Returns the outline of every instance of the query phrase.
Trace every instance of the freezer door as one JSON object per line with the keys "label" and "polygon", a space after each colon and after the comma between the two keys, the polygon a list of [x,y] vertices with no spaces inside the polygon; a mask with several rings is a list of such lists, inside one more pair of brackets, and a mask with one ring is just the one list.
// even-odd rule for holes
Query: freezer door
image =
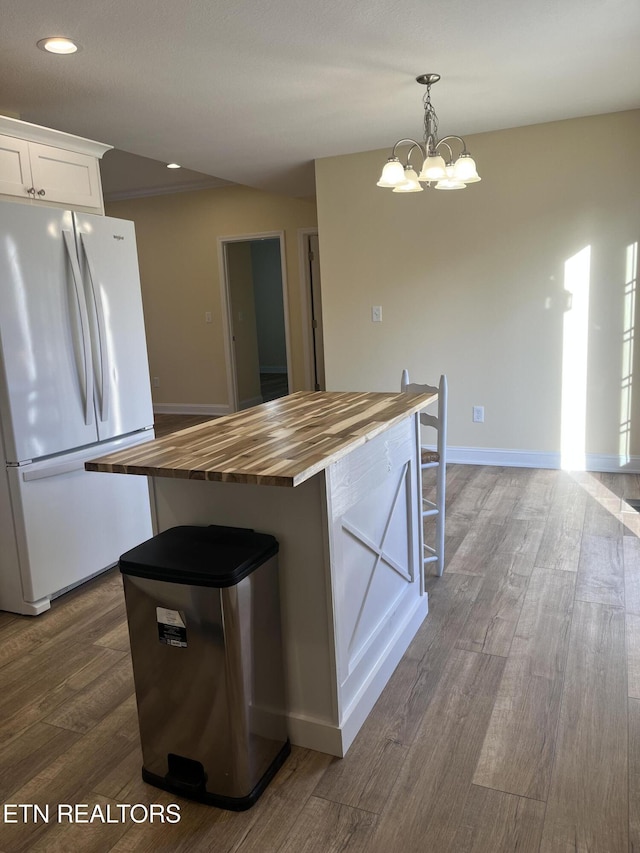
{"label": "freezer door", "polygon": [[0,415],[5,442],[6,462],[16,462],[58,453],[95,442],[97,435],[93,406],[93,384],[87,311],[74,244],[72,213],[54,208],[40,208],[0,201]]}
{"label": "freezer door", "polygon": [[103,440],[153,425],[153,416],[146,343],[134,227],[133,222],[89,214],[74,213],[76,223],[78,247],[94,344],[96,411],[99,440]]}
{"label": "freezer door", "polygon": [[121,554],[151,537],[152,529],[148,484],[146,477],[105,474],[84,471],[84,461],[95,456],[95,449],[36,463],[8,469],[24,602],[17,607],[10,603],[6,608],[25,613],[38,612],[48,607],[48,599],[68,587],[83,581],[117,562]]}

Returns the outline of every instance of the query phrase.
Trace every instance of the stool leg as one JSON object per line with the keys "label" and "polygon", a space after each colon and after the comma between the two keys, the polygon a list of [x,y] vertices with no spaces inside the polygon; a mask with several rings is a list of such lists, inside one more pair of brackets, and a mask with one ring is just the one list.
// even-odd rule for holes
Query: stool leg
{"label": "stool leg", "polygon": [[442,576],[444,569],[445,547],[445,509],[446,487],[446,464],[441,460],[437,470],[436,495],[436,503],[438,511],[436,518],[436,552],[438,557],[437,564],[437,572],[438,576]]}

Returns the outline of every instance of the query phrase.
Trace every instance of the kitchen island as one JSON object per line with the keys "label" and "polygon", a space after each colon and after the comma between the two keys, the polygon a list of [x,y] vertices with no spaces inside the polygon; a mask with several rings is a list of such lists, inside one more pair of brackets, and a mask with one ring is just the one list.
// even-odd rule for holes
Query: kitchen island
{"label": "kitchen island", "polygon": [[298,392],[257,407],[194,426],[148,443],[86,463],[87,470],[151,477],[158,532],[182,524],[215,524],[245,527],[274,534],[280,543],[279,560],[289,735],[292,743],[343,757],[427,613],[428,605],[422,574],[421,491],[418,412],[436,399],[436,395],[341,392]]}

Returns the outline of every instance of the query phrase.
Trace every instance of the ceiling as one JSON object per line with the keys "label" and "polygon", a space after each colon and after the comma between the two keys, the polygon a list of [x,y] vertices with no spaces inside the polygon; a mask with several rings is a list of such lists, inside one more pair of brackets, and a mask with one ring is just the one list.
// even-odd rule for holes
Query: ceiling
{"label": "ceiling", "polygon": [[[320,157],[388,147],[401,136],[422,136],[422,88],[414,80],[419,73],[438,72],[443,78],[431,91],[442,133],[467,134],[640,107],[640,2],[633,0],[451,0],[447,3],[421,0],[281,0],[249,0],[43,0],[0,0],[0,112],[111,144],[124,166],[103,169],[111,174],[106,191],[142,190],[142,165],[119,151],[163,162],[178,162],[196,176],[177,169],[171,180],[182,185],[202,180],[201,175],[298,196],[313,195],[313,160]],[[39,38],[66,34],[83,48],[71,57],[52,56],[36,48]],[[167,170],[155,164],[164,180]]]}

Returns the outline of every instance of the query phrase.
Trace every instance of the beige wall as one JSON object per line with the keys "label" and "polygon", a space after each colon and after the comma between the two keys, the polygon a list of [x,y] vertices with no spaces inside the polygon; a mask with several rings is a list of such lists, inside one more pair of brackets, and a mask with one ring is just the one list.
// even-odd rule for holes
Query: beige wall
{"label": "beige wall", "polygon": [[[563,331],[569,296],[565,290],[565,262],[590,246],[586,449],[590,453],[617,457],[626,406],[622,385],[628,369],[624,338],[631,323],[624,318],[628,247],[640,240],[640,110],[477,135],[467,140],[483,180],[456,193],[432,190],[402,196],[375,186],[388,150],[323,159],[316,165],[327,389],[396,390],[402,368],[407,367],[413,381],[436,381],[441,371],[448,374],[450,386],[450,444],[459,447],[536,451],[542,464],[560,451],[562,398],[571,405],[569,382],[562,383],[563,353],[579,352],[578,344],[563,347]],[[638,380],[632,402],[633,425],[630,437],[632,454],[640,454],[640,384]],[[472,405],[485,405],[485,424],[472,424]],[[383,323],[371,323],[371,305],[383,306]]]}
{"label": "beige wall", "polygon": [[[304,362],[297,229],[314,227],[316,223],[315,202],[293,199],[243,187],[225,188],[116,202],[105,205],[108,215],[133,220],[136,226],[151,376],[160,378],[160,387],[153,390],[155,405],[190,407],[225,407],[229,404],[227,388],[218,255],[218,237],[248,235],[276,231],[285,231],[286,264],[293,367],[292,385],[295,390],[304,387]],[[212,312],[212,324],[205,323],[205,314]]]}

